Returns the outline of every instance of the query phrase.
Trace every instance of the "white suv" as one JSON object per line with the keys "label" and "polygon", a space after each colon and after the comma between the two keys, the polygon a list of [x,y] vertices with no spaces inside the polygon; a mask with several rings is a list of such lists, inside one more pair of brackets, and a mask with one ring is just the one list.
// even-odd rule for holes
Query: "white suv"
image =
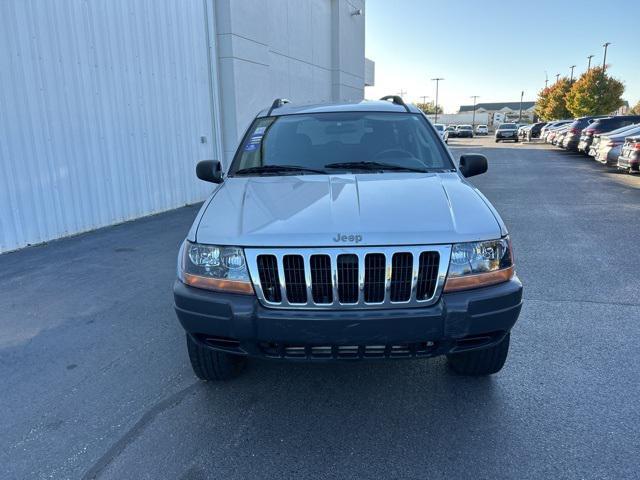
{"label": "white suv", "polygon": [[476,125],[475,133],[478,135],[488,135],[488,129],[487,125],[478,125],[477,127]]}

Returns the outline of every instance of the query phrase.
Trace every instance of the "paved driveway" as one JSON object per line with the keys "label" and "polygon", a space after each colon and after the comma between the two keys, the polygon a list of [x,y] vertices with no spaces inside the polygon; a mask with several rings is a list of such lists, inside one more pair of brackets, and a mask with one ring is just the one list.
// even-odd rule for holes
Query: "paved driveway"
{"label": "paved driveway", "polygon": [[172,310],[171,286],[177,247],[198,209],[191,207],[69,239],[0,256],[0,478],[270,478],[638,478],[640,466],[640,178],[608,172],[593,161],[544,146],[493,144],[490,138],[451,142],[457,154],[473,150],[489,156],[490,172],[474,181],[498,208],[513,234],[519,273],[525,285],[525,305],[513,335],[511,353],[504,371],[492,378],[470,379],[451,375],[443,360],[311,365],[253,362],[244,376],[228,384],[198,383],[189,367],[183,335]]}

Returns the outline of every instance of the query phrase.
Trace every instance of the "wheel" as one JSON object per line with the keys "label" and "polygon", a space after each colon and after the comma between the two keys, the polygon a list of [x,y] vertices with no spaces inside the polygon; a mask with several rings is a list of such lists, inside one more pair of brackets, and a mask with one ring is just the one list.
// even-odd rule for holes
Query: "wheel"
{"label": "wheel", "polygon": [[454,372],[463,375],[481,376],[494,374],[500,371],[505,363],[508,353],[510,338],[510,332],[499,343],[489,348],[465,352],[455,353],[447,355],[449,365]]}
{"label": "wheel", "polygon": [[495,139],[495,143],[498,143],[499,141],[499,139]]}
{"label": "wheel", "polygon": [[518,143],[519,141],[518,137],[517,139],[516,137],[514,140],[515,143]]}
{"label": "wheel", "polygon": [[245,368],[247,361],[245,356],[234,355],[214,350],[201,345],[195,341],[191,335],[187,334],[187,345],[190,362],[193,370],[197,377],[206,381],[223,381],[232,379],[238,376]]}

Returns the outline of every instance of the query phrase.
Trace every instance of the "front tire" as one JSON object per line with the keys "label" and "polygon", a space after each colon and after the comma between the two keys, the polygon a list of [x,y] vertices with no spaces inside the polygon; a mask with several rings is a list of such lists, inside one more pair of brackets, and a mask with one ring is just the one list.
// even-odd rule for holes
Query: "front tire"
{"label": "front tire", "polygon": [[495,139],[495,143],[499,143],[499,139]]}
{"label": "front tire", "polygon": [[494,374],[500,371],[505,364],[508,354],[510,339],[510,333],[507,333],[505,337],[497,344],[491,347],[483,349],[450,354],[447,355],[449,365],[453,371],[461,375],[478,376],[484,376]]}
{"label": "front tire", "polygon": [[197,377],[206,381],[224,381],[233,379],[240,375],[246,366],[247,361],[246,357],[238,355],[234,355],[218,351],[208,348],[196,342],[191,335],[187,334],[187,345],[190,362],[193,370]]}

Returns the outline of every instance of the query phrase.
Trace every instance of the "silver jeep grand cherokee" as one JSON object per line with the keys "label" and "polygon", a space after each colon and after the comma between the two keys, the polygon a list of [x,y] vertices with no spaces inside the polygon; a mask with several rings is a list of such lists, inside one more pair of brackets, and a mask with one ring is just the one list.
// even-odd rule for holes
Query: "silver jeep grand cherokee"
{"label": "silver jeep grand cherokee", "polygon": [[195,373],[203,380],[226,380],[241,372],[249,356],[308,361],[320,360],[430,357],[445,354],[455,373],[485,375],[499,372],[506,360],[511,329],[518,318],[522,302],[522,286],[515,274],[511,243],[504,224],[488,200],[464,178],[487,171],[487,158],[473,153],[461,156],[458,168],[439,135],[421,111],[392,96],[373,102],[295,106],[277,99],[270,109],[260,112],[247,131],[226,173],[218,161],[201,161],[196,168],[198,178],[218,184],[201,209],[178,253],[178,278],[174,286],[175,310],[187,334],[188,353]]}

